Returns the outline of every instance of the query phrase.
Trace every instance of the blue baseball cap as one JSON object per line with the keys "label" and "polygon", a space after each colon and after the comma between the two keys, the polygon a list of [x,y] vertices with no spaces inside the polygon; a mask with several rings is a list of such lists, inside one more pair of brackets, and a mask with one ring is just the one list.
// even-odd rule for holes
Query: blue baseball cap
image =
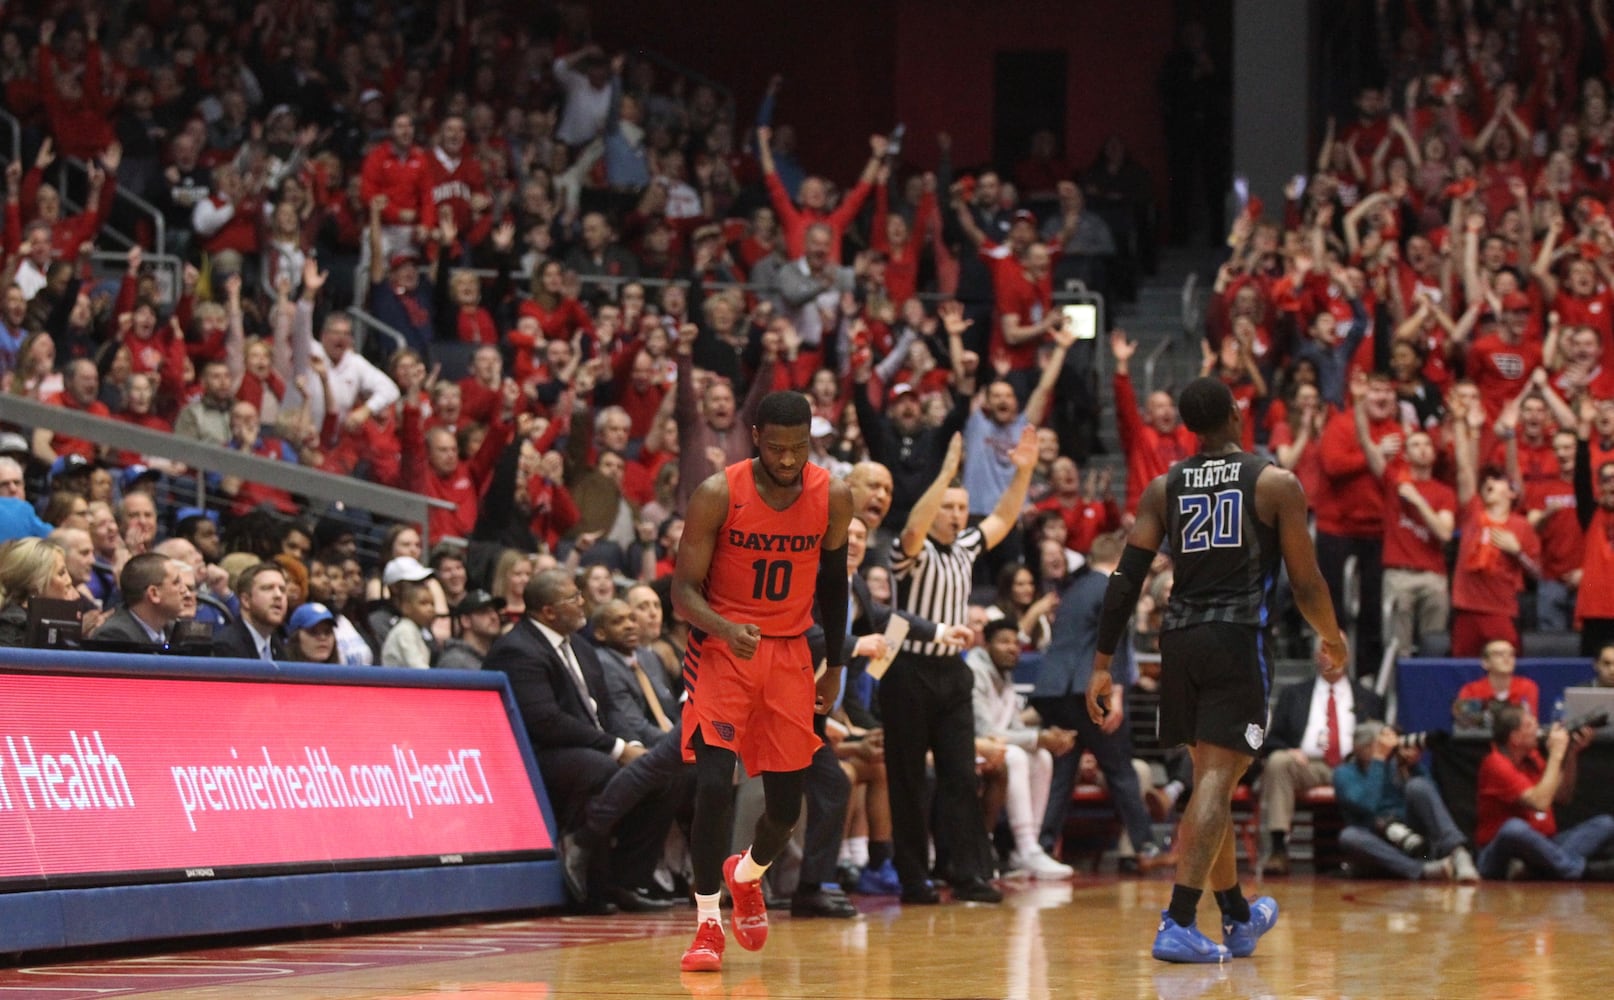
{"label": "blue baseball cap", "polygon": [[127,491],[143,480],[159,480],[162,476],[161,471],[142,464],[134,464],[123,469],[120,478],[121,488]]}
{"label": "blue baseball cap", "polygon": [[31,504],[22,498],[0,497],[0,543],[26,537],[36,537],[43,538],[50,534],[53,529],[51,525],[41,520]]}
{"label": "blue baseball cap", "polygon": [[334,624],[334,615],[324,604],[316,602],[309,602],[301,605],[292,613],[288,625],[289,631],[294,632],[308,629],[324,622],[330,622]]}
{"label": "blue baseball cap", "polygon": [[216,527],[219,521],[219,512],[192,506],[177,508],[174,517],[174,523],[176,527],[193,518],[204,517],[213,522]]}
{"label": "blue baseball cap", "polygon": [[80,454],[65,454],[55,459],[51,466],[49,474],[50,479],[54,480],[62,476],[90,470],[94,464]]}

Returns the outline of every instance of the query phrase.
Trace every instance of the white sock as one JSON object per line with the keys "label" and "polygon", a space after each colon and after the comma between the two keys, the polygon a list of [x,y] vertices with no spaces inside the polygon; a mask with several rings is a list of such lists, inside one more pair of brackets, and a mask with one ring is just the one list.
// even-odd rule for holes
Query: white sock
{"label": "white sock", "polygon": [[716,921],[721,927],[721,915],[720,906],[721,892],[708,895],[696,893],[695,897],[697,908],[697,925],[701,924],[708,920]]}
{"label": "white sock", "polygon": [[767,871],[769,865],[759,865],[753,859],[749,848],[742,856],[735,869],[734,878],[736,882],[751,882],[759,880]]}
{"label": "white sock", "polygon": [[849,862],[859,868],[867,867],[869,863],[869,838],[865,836],[847,838],[843,844],[843,850]]}
{"label": "white sock", "polygon": [[1166,795],[1168,802],[1168,807],[1174,806],[1184,789],[1183,781],[1174,780],[1165,785],[1162,789]]}

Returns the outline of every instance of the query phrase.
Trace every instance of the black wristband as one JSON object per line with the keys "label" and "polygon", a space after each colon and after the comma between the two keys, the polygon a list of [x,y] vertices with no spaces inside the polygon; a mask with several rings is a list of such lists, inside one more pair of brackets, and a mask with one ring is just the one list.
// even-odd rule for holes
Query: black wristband
{"label": "black wristband", "polygon": [[1129,544],[1125,549],[1117,567],[1110,576],[1101,614],[1096,644],[1097,651],[1105,655],[1113,655],[1135,611],[1138,598],[1156,553],[1147,549]]}

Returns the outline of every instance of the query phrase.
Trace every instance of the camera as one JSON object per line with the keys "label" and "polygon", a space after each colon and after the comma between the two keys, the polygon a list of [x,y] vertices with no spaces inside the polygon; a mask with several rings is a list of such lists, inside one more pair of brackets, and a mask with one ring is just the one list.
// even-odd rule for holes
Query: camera
{"label": "camera", "polygon": [[1382,827],[1381,834],[1386,840],[1410,857],[1420,857],[1425,853],[1426,841],[1419,833],[1403,822],[1391,820]]}
{"label": "camera", "polygon": [[[1607,727],[1610,722],[1609,710],[1598,708],[1587,712],[1581,715],[1565,719],[1561,724],[1568,733],[1572,734],[1583,728],[1594,730],[1599,730]],[[1540,732],[1538,740],[1541,746],[1545,747],[1550,728],[1543,728]]]}
{"label": "camera", "polygon": [[1609,712],[1605,709],[1596,709],[1579,716],[1565,720],[1563,724],[1566,729],[1572,733],[1579,729],[1584,728],[1599,730],[1608,726],[1610,721]]}
{"label": "camera", "polygon": [[1423,750],[1427,749],[1430,734],[1426,732],[1401,733],[1397,738],[1397,747],[1404,749],[1414,749]]}

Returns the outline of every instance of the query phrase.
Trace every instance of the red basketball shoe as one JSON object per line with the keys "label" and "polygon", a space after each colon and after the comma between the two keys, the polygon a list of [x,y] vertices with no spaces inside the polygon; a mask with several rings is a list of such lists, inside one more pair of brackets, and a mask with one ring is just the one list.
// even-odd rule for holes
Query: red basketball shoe
{"label": "red basketball shoe", "polygon": [[726,860],[723,867],[724,880],[733,900],[732,925],[736,940],[745,950],[758,951],[766,944],[768,925],[766,904],[760,881],[738,882],[735,878],[735,871],[742,855],[733,855]]}

